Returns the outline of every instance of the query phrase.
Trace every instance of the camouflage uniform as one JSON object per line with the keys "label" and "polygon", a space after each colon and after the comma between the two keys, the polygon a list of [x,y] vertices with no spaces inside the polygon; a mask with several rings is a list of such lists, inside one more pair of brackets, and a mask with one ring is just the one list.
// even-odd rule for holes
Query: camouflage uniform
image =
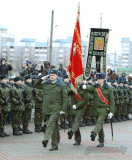
{"label": "camouflage uniform", "polygon": [[19,101],[22,95],[22,91],[25,90],[20,86],[19,86],[16,84],[15,83],[12,89],[13,95],[12,99],[11,97],[11,102],[12,114],[13,116],[11,126],[12,124],[12,128],[18,128],[20,126],[20,122],[22,117],[21,116],[23,115],[19,114],[23,111],[25,111],[25,106],[23,101],[21,101],[21,106],[20,104],[18,108],[18,105]]}
{"label": "camouflage uniform", "polygon": [[[123,91],[123,87],[119,86],[118,87],[118,95],[119,99],[118,112],[120,118],[121,116],[121,120],[125,119],[123,117],[122,110],[124,103]],[[119,81],[119,83],[120,83],[120,82]]]}
{"label": "camouflage uniform", "polygon": [[34,98],[35,98],[35,120],[34,118],[35,130],[37,132],[41,132],[41,127],[40,127],[42,124],[43,115],[42,114],[42,110],[43,96],[43,91],[39,89],[34,89],[36,90],[36,94]]}
{"label": "camouflage uniform", "polygon": [[[129,88],[129,101],[130,109],[130,113],[132,113],[132,88]],[[129,85],[132,85],[132,82],[130,82]]]}
{"label": "camouflage uniform", "polygon": [[[0,92],[1,90],[0,95],[0,103],[1,107],[0,120],[0,132],[4,133],[5,137],[6,135],[6,133],[4,131],[4,124],[6,123],[7,119],[8,113],[11,109],[11,106],[9,102],[8,101],[6,107],[4,104],[6,100],[9,95],[9,93],[10,89],[9,89],[8,85],[6,85],[2,83],[0,86]],[[9,136],[8,133],[7,136]]]}
{"label": "camouflage uniform", "polygon": [[[29,124],[31,117],[31,109],[35,108],[35,105],[32,97],[30,104],[29,102],[28,104],[29,100],[30,96],[31,96],[32,92],[33,89],[32,84],[30,84],[26,82],[25,83],[26,86],[24,86],[24,89],[26,89],[27,97],[26,95],[25,102],[25,111],[23,112],[22,119],[22,123],[24,130],[28,130],[28,128],[27,128]],[[29,134],[32,133],[31,130]],[[28,88],[25,88],[26,87]]]}
{"label": "camouflage uniform", "polygon": [[[123,113],[124,114],[126,121],[128,117],[129,105],[129,98],[127,90],[128,90],[128,87],[124,87],[126,86],[122,87],[124,88],[123,93],[124,91],[124,99],[123,112]],[[125,85],[127,82],[124,82]]]}

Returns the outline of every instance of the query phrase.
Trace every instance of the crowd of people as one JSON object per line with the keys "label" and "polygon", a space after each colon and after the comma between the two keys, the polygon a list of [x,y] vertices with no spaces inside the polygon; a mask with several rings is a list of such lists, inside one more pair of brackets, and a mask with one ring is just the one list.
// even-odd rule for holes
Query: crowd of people
{"label": "crowd of people", "polygon": [[[71,89],[71,85],[70,81],[68,77],[66,68],[64,69],[62,63],[58,64],[58,69],[55,69],[55,66],[50,65],[50,63],[46,61],[42,63],[31,64],[31,61],[27,60],[21,64],[23,65],[19,70],[19,76],[12,78],[8,78],[8,73],[12,68],[10,64],[6,63],[6,59],[1,59],[0,73],[0,137],[11,136],[5,132],[5,124],[8,122],[11,126],[13,131],[13,135],[19,136],[25,134],[32,134],[32,132],[28,127],[31,117],[31,113],[32,109],[35,109],[34,123],[35,127],[35,132],[44,132],[45,134],[44,139],[42,143],[45,148],[48,143],[50,138],[52,138],[52,146],[51,150],[58,150],[58,143],[60,139],[60,135],[58,130],[65,129],[70,129],[68,132],[68,139],[72,138],[73,134],[75,134],[75,141],[74,145],[80,145],[81,141],[81,135],[79,127],[83,127],[87,126],[96,125],[95,129],[91,133],[91,140],[94,141],[96,136],[99,136],[99,143],[98,147],[104,147],[104,135],[102,125],[106,123],[110,123],[110,118],[108,118],[108,112],[109,113],[113,123],[120,122],[131,120],[128,114],[132,113],[132,75],[130,75],[128,81],[126,81],[125,74],[124,72],[119,78],[115,71],[108,70],[107,80],[106,82],[104,73],[96,73],[96,69],[92,68],[91,72],[91,76],[87,79],[84,77],[83,81],[78,82],[78,92],[82,100],[80,102]],[[95,89],[96,87],[100,88],[105,97],[105,100],[108,98],[110,105],[107,106],[105,101],[101,101]],[[37,69],[37,64],[41,64],[41,70]],[[102,117],[97,119],[97,115]],[[44,125],[41,124],[44,120]],[[59,127],[57,126],[60,121]]]}

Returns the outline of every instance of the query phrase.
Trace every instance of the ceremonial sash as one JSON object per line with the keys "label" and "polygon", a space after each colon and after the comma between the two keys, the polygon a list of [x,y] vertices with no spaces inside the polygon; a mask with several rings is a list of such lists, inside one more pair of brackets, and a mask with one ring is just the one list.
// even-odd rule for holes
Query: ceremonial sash
{"label": "ceremonial sash", "polygon": [[103,102],[104,102],[109,106],[110,105],[108,100],[104,97],[101,91],[97,86],[96,89],[98,93],[98,94]]}
{"label": "ceremonial sash", "polygon": [[[76,98],[80,101],[82,101],[82,98],[80,96],[78,92],[77,93]],[[84,105],[85,109],[87,108],[87,105]]]}

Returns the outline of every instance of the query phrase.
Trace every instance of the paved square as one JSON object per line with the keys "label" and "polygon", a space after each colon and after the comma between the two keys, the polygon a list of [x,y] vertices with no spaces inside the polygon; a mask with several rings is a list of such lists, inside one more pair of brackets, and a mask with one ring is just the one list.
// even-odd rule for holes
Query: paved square
{"label": "paved square", "polygon": [[125,160],[132,159],[132,120],[128,120],[130,121],[119,122],[117,123],[113,123],[114,133],[114,141],[112,141],[111,134],[111,125],[109,124],[104,124],[105,140],[105,146],[101,148],[96,147],[98,143],[97,138],[94,142],[90,140],[90,133],[94,126],[90,126],[82,127],[80,128],[82,136],[82,141],[80,146],[73,146],[74,141],[73,137],[72,140],[68,140],[67,135],[68,128],[64,134],[64,130],[60,130],[61,138],[58,151],[54,151],[52,152],[48,150],[51,148],[50,141],[47,148],[43,148],[42,144],[42,140],[44,135],[43,133],[38,133],[34,132],[35,127],[33,123],[30,123],[29,128],[29,129],[33,131],[33,134],[27,135],[25,134],[21,136],[13,136],[12,134],[12,130],[10,125],[6,125],[6,129],[4,130],[12,135],[9,137],[4,138],[0,137],[0,160],[25,160],[23,159],[32,160],[44,160],[42,159],[49,160],[67,160],[71,159],[78,160],[76,159],[86,160],[90,159],[95,160],[107,160],[105,159],[114,160]]}

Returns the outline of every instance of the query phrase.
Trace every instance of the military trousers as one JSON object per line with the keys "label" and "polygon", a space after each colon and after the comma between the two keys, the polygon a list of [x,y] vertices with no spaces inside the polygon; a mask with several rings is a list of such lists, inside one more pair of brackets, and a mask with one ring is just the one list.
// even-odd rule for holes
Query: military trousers
{"label": "military trousers", "polygon": [[1,110],[0,117],[0,128],[4,128],[4,126],[7,121],[8,112],[7,112],[3,110]]}
{"label": "military trousers", "polygon": [[46,121],[45,126],[46,124],[46,129],[44,137],[44,140],[48,140],[49,142],[50,138],[52,139],[51,143],[52,147],[58,147],[58,141],[60,138],[58,126],[58,121],[59,115],[47,115],[48,120]]}
{"label": "military trousers", "polygon": [[18,115],[19,121],[19,127],[22,122],[22,119],[23,111],[19,111]]}
{"label": "military trousers", "polygon": [[122,111],[122,115],[127,115],[127,104],[123,104]]}
{"label": "military trousers", "polygon": [[95,133],[97,135],[98,133],[99,138],[99,142],[102,143],[104,142],[104,136],[103,123],[104,119],[105,121],[106,116],[99,116],[98,118],[97,116],[97,121],[95,127],[91,132],[91,133]]}
{"label": "military trousers", "polygon": [[42,125],[42,121],[43,117],[42,114],[42,109],[40,108],[35,108],[35,115],[34,124],[37,125],[41,126]]}
{"label": "military trousers", "polygon": [[12,128],[18,128],[19,126],[19,111],[17,110],[12,110],[12,123],[11,121]]}
{"label": "military trousers", "polygon": [[24,113],[23,111],[22,120],[22,124],[24,127],[29,125],[29,124],[31,117],[31,109],[28,109],[26,107]]}
{"label": "military trousers", "polygon": [[74,122],[72,127],[71,130],[74,134],[74,137],[76,142],[81,142],[81,136],[79,128],[79,126],[81,119],[83,116],[79,115],[75,116],[71,116],[73,117],[73,122]]}

